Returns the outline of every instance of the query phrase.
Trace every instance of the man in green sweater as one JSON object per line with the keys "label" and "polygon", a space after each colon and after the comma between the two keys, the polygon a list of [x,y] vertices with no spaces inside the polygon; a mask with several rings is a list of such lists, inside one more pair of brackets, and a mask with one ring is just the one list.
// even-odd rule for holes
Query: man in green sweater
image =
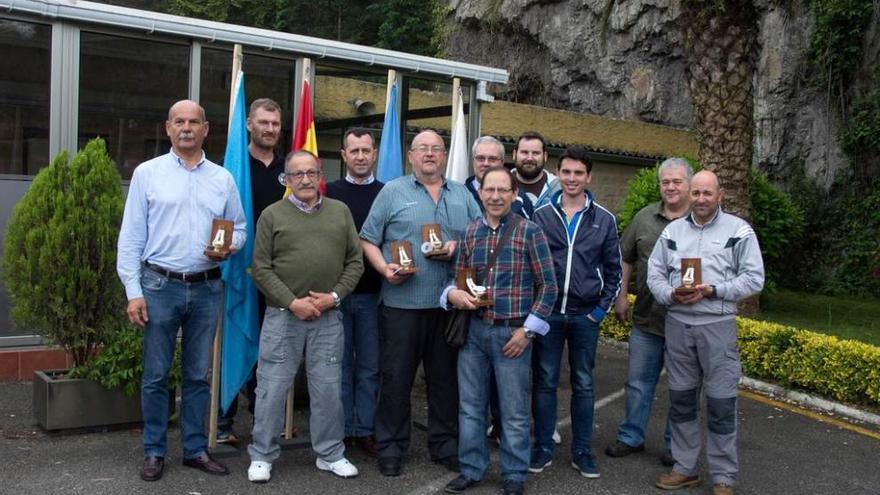
{"label": "man in green sweater", "polygon": [[272,462],[280,456],[278,439],[283,426],[285,398],[305,351],[310,399],[310,434],[318,468],[343,477],[357,476],[359,470],[344,457],[344,415],[340,394],[344,339],[340,301],[355,288],[363,271],[362,251],[351,214],[343,203],[321,196],[318,188],[322,173],[317,158],[307,151],[297,151],[287,156],[285,180],[292,194],[266,208],[257,223],[252,277],[267,299],[267,307],[261,333],[257,378],[257,398],[252,442],[248,449],[251,459],[247,477],[253,482],[266,482],[270,479]]}

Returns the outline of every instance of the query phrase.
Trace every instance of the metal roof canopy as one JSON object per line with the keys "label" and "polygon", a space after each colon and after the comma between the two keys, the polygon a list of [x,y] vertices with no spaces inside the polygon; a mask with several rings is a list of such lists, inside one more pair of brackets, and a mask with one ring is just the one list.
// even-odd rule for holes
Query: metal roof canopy
{"label": "metal roof canopy", "polygon": [[149,34],[154,32],[192,38],[200,41],[236,43],[251,47],[297,53],[321,59],[343,60],[371,66],[382,66],[412,73],[506,84],[509,76],[506,70],[470,64],[300,35],[178,16],[155,12],[84,1],[70,0],[6,0],[0,8],[9,13],[17,12],[40,16],[53,20],[77,21],[137,30]]}

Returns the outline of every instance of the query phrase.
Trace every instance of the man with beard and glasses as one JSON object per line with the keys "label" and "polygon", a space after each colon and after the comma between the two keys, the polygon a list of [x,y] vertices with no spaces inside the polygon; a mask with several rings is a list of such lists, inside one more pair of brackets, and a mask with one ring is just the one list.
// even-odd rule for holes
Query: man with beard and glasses
{"label": "man with beard and glasses", "polygon": [[[345,332],[345,352],[343,361],[342,400],[345,413],[345,433],[347,442],[358,446],[371,457],[378,457],[374,433],[374,417],[379,385],[379,350],[378,317],[379,292],[381,288],[381,277],[372,266],[364,266],[364,273],[352,294],[344,300],[341,307]],[[383,184],[373,177],[373,168],[377,156],[375,142],[369,130],[362,128],[350,128],[344,134],[341,155],[346,167],[346,177],[327,184],[327,197],[339,200],[347,205],[352,214],[356,229],[360,230]]]}
{"label": "man with beard and glasses", "polygon": [[182,335],[182,395],[180,426],[183,449],[183,465],[218,475],[228,474],[228,468],[208,455],[204,420],[209,407],[210,389],[208,379],[212,346],[220,310],[223,285],[218,260],[205,256],[205,249],[211,242],[213,219],[222,218],[235,222],[230,249],[237,252],[246,241],[246,223],[239,194],[232,175],[226,170],[206,159],[202,145],[209,131],[204,109],[194,101],[182,100],[171,106],[165,128],[171,142],[171,152],[139,165],[134,172],[127,197],[118,243],[117,269],[128,299],[127,314],[131,323],[143,329],[143,370],[141,393],[143,420],[144,461],[140,477],[147,482],[162,478],[167,447],[167,428],[169,412],[168,377],[179,329]]}
{"label": "man with beard and glasses", "polygon": [[356,476],[358,469],[344,457],[344,416],[340,392],[344,335],[340,303],[355,288],[363,271],[362,251],[351,214],[343,203],[320,195],[319,186],[322,173],[317,158],[306,150],[288,154],[285,176],[291,195],[268,206],[258,222],[255,237],[253,278],[267,299],[267,308],[260,339],[254,427],[249,452],[251,460],[247,478],[254,483],[264,483],[270,480],[272,464],[280,455],[279,436],[283,428],[285,399],[304,355],[310,402],[310,435],[317,468],[344,478]]}
{"label": "man with beard and glasses", "polygon": [[527,131],[520,136],[514,149],[515,176],[520,190],[530,199],[532,208],[535,209],[547,203],[552,195],[559,191],[560,187],[557,177],[544,168],[548,157],[544,136],[536,131]]}
{"label": "man with beard and glasses", "polygon": [[[273,100],[268,98],[262,98],[253,101],[250,107],[247,123],[250,139],[248,147],[250,166],[253,214],[255,222],[266,207],[282,198],[286,186],[279,181],[279,176],[284,173],[284,157],[275,151],[281,135],[281,122],[282,114],[280,106]],[[236,445],[239,441],[233,430],[234,419],[238,410],[238,395],[236,395],[227,411],[220,411],[217,426],[217,442]],[[249,410],[253,415],[255,406],[256,363],[250,373],[250,378],[242,389],[249,401]],[[262,326],[266,305],[265,296],[258,290],[258,313],[259,325]]]}

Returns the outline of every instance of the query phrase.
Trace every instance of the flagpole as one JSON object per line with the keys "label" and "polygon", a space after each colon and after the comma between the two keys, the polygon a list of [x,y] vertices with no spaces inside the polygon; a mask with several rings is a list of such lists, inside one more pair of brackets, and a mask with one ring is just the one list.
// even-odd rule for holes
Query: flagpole
{"label": "flagpole", "polygon": [[[220,363],[220,352],[223,334],[223,323],[225,311],[221,311],[221,316],[218,320],[213,346],[211,388],[211,395],[209,416],[208,449],[217,449],[217,429],[219,405]],[[227,137],[233,123],[233,111],[236,97],[237,85],[242,63],[242,45],[234,44],[233,63],[231,75],[230,101],[228,117],[229,124],[227,131]],[[225,289],[221,298],[221,308],[225,307]]]}
{"label": "flagpole", "polygon": [[454,132],[456,121],[458,106],[460,89],[461,87],[461,82],[460,78],[453,78],[452,85],[452,102],[451,106],[452,110],[451,115],[451,119],[450,136]]}

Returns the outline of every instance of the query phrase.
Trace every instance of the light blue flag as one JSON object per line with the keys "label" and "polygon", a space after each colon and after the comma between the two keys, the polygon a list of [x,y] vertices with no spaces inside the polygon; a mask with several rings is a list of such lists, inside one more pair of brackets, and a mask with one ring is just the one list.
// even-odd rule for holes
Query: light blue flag
{"label": "light blue flag", "polygon": [[224,412],[228,409],[233,399],[247,380],[258,356],[259,335],[257,291],[249,272],[254,250],[255,219],[253,210],[248,141],[244,84],[244,74],[239,71],[234,103],[231,112],[226,151],[224,157],[224,167],[232,174],[239,192],[247,224],[247,240],[243,247],[227,261],[221,264],[225,285],[224,330],[222,343],[220,404]]}
{"label": "light blue flag", "polygon": [[386,105],[386,109],[380,144],[376,177],[380,182],[387,183],[403,174],[403,162],[400,138],[400,129],[397,92],[397,85],[393,83],[389,95],[389,100]]}

